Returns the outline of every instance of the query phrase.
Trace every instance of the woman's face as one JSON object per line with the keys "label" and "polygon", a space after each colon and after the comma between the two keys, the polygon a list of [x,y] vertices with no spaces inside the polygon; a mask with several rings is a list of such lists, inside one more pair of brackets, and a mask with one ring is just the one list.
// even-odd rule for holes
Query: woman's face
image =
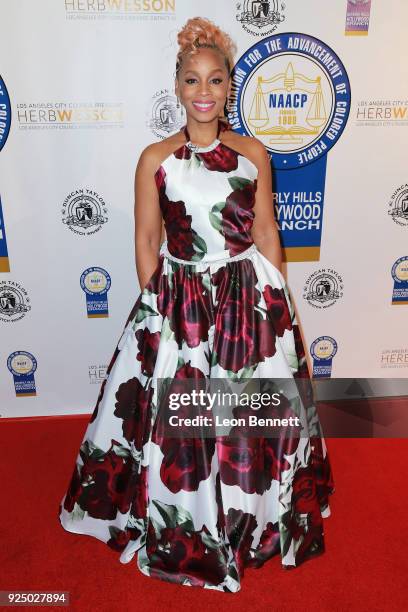
{"label": "woman's face", "polygon": [[224,57],[218,50],[209,48],[201,48],[197,54],[184,54],[182,64],[175,82],[175,92],[186,109],[187,116],[191,116],[198,121],[209,122],[223,113],[226,98],[230,85],[230,80]]}

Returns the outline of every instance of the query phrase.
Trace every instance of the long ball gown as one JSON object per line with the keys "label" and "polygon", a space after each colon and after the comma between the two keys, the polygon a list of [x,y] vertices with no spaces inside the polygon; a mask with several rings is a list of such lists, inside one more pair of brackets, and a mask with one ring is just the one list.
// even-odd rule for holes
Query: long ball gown
{"label": "long ball gown", "polygon": [[131,310],[112,357],[93,412],[83,438],[68,489],[59,506],[59,520],[66,531],[96,537],[118,553],[122,564],[136,558],[138,567],[145,575],[172,582],[231,592],[239,591],[245,567],[260,568],[267,560],[280,553],[282,568],[291,569],[324,551],[323,519],[330,515],[328,496],[335,491],[332,472],[316,409],[306,393],[301,409],[310,427],[308,435],[271,437],[168,438],[157,425],[157,379],[231,379],[247,378],[309,380],[303,344],[290,295],[282,274],[256,247],[251,237],[258,168],[246,157],[223,143],[219,136],[231,127],[219,119],[216,140],[207,147],[194,146],[184,125],[185,144],[170,154],[161,164],[155,175],[167,237],[160,250],[158,265]]}

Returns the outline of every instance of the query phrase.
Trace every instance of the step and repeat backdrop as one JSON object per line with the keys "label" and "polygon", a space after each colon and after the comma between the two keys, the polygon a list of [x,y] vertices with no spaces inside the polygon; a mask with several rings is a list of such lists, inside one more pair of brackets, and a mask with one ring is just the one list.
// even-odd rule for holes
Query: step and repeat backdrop
{"label": "step and repeat backdrop", "polygon": [[139,293],[134,251],[134,173],[140,153],[149,143],[165,138],[185,124],[184,107],[177,107],[174,89],[176,34],[189,17],[206,16],[228,32],[237,44],[232,93],[227,105],[229,122],[238,133],[258,137],[270,153],[274,183],[273,204],[280,229],[285,262],[284,270],[300,321],[313,377],[406,377],[408,370],[408,164],[408,65],[405,58],[408,3],[403,0],[315,0],[227,1],[206,0],[0,0],[0,389],[2,417],[90,413],[128,315]]}

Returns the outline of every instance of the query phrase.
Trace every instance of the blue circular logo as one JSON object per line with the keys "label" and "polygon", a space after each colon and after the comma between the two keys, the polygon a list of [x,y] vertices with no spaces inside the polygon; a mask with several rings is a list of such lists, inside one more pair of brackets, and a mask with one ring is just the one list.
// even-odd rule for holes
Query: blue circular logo
{"label": "blue circular logo", "polygon": [[23,376],[25,377],[32,374],[36,371],[37,367],[37,361],[33,354],[29,352],[25,351],[15,351],[10,354],[7,360],[7,366],[10,372],[12,372],[15,377]]}
{"label": "blue circular logo", "polygon": [[310,351],[311,355],[315,361],[325,361],[333,358],[337,351],[337,343],[335,339],[329,336],[322,336],[315,339],[312,343],[310,347]]}
{"label": "blue circular logo", "polygon": [[260,140],[272,156],[275,168],[281,170],[298,168],[313,162],[327,154],[339,138],[345,127],[349,115],[351,96],[349,79],[342,62],[330,47],[315,37],[300,33],[283,33],[265,38],[257,42],[242,55],[233,69],[231,93],[227,105],[229,122],[234,130],[244,135],[254,136]]}
{"label": "blue circular logo", "polygon": [[408,283],[408,256],[403,256],[396,260],[396,261],[393,265],[391,270],[391,274],[394,280],[399,283]]}
{"label": "blue circular logo", "polygon": [[9,134],[11,122],[11,108],[9,95],[5,84],[0,74],[0,152],[5,144],[7,140]]}
{"label": "blue circular logo", "polygon": [[111,278],[109,274],[105,269],[98,267],[90,267],[83,272],[80,278],[80,284],[85,293],[90,295],[101,294],[105,294],[110,289],[111,283]]}

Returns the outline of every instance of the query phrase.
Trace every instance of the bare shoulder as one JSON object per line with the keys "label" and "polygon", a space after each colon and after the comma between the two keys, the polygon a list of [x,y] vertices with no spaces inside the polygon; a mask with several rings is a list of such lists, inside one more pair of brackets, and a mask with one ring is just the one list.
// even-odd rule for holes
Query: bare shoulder
{"label": "bare shoulder", "polygon": [[227,130],[229,131],[224,133],[229,135],[224,137],[223,140],[226,145],[246,157],[255,164],[258,168],[267,162],[269,163],[269,156],[265,146],[258,138],[250,136],[245,136],[237,133],[231,130]]}
{"label": "bare shoulder", "polygon": [[143,149],[140,155],[138,163],[138,167],[150,173],[150,172],[154,174],[158,169],[163,161],[174,151],[183,145],[185,140],[182,132],[178,132],[160,141],[150,144]]}

